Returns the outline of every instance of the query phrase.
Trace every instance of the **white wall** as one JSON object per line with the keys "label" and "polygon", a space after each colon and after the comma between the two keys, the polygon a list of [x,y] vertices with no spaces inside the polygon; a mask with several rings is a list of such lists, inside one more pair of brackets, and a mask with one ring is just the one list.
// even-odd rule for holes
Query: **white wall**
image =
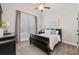
{"label": "white wall", "polygon": [[60,21],[60,25],[58,27],[62,29],[62,38],[63,42],[74,45],[77,45],[78,38],[76,34],[77,34],[77,28],[78,24],[76,19],[78,16],[78,5],[76,4],[56,4],[55,6],[51,6],[56,9],[52,9],[52,10],[48,12],[43,14],[43,25],[46,26],[47,26],[49,20],[50,21],[53,23],[52,19],[53,20],[59,21],[58,20]]}
{"label": "white wall", "polygon": [[15,32],[15,21],[16,17],[15,19],[16,14],[16,10],[19,10],[33,15],[37,16],[38,20],[38,32],[40,30],[41,24],[41,16],[39,12],[36,12],[32,9],[34,9],[34,6],[30,3],[5,3],[1,4],[2,6],[3,12],[2,19],[5,20],[9,21],[10,23],[10,30],[11,32]]}

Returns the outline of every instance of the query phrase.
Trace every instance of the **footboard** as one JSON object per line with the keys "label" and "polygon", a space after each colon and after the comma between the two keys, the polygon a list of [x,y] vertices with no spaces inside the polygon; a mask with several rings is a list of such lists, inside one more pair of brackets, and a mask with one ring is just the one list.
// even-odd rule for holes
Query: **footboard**
{"label": "footboard", "polygon": [[36,46],[43,50],[44,51],[48,53],[46,54],[50,54],[49,42],[49,38],[36,35],[32,34],[30,34],[30,39],[29,37],[30,41],[30,45],[32,43]]}

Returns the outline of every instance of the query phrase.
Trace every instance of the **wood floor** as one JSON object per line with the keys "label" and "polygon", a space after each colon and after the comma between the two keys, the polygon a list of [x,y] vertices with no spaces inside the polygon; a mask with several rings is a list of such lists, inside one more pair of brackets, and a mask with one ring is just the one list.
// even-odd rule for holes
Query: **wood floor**
{"label": "wood floor", "polygon": [[[26,41],[16,44],[16,54],[19,55],[48,55],[46,53],[32,44],[31,46],[29,43],[29,41]],[[60,43],[55,49],[54,51],[49,54],[52,55],[78,55],[79,53],[77,47],[69,45],[64,43]]]}

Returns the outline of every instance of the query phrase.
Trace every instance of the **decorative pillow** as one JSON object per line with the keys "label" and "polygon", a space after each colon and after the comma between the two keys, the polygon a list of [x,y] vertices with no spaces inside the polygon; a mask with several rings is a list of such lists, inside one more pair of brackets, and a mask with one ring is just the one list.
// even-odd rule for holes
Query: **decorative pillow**
{"label": "decorative pillow", "polygon": [[59,33],[59,31],[56,31],[56,35],[60,34]]}
{"label": "decorative pillow", "polygon": [[54,35],[56,34],[56,30],[51,30],[51,34],[55,34]]}

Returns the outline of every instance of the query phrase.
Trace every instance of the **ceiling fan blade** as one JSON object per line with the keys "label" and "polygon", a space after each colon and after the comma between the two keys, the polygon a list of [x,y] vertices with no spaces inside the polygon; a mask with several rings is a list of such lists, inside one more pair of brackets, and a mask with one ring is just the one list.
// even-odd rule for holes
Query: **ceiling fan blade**
{"label": "ceiling fan blade", "polygon": [[45,3],[39,3],[39,5],[45,5]]}
{"label": "ceiling fan blade", "polygon": [[34,10],[38,9],[39,8],[34,8]]}
{"label": "ceiling fan blade", "polygon": [[46,9],[50,9],[50,7],[43,7]]}

